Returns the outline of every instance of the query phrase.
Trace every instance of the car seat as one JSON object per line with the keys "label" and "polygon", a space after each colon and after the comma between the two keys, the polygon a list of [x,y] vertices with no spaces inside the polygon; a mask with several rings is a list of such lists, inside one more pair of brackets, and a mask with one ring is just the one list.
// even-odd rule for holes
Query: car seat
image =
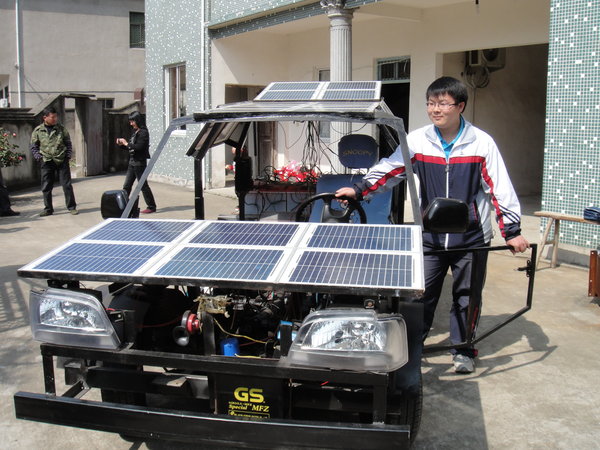
{"label": "car seat", "polygon": [[[338,145],[338,158],[343,166],[350,169],[368,169],[378,161],[378,145],[374,138],[368,135],[358,134],[350,134],[341,138]],[[391,224],[392,190],[375,195],[369,202],[365,201],[361,203],[367,217],[367,224]],[[333,193],[342,187],[351,186],[361,181],[364,174],[349,173],[351,174],[326,174],[319,177],[316,186],[316,194],[328,192]],[[318,201],[313,204],[312,211],[308,222],[322,222],[323,201]]]}

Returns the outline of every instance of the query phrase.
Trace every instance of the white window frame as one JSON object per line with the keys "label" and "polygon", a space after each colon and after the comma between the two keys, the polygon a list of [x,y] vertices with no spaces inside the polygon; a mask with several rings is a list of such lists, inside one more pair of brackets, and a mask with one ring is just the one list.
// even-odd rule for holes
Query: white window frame
{"label": "white window frame", "polygon": [[[187,112],[187,71],[186,62],[180,63],[164,66],[164,107],[165,129],[168,127],[173,118],[182,117],[181,110],[182,104],[183,102],[184,114]],[[186,136],[186,129],[177,129],[171,134],[174,136]],[[181,91],[181,68],[183,68],[184,82],[184,89]],[[171,89],[172,83],[174,83],[177,94],[175,98],[173,98]],[[178,112],[174,115],[172,113],[173,105]],[[177,77],[173,81],[173,74]],[[171,104],[175,100],[175,105]]]}

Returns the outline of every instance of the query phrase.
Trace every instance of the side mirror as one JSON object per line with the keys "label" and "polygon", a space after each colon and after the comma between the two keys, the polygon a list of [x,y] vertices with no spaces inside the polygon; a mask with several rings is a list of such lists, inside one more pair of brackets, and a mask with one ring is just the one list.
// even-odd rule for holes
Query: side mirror
{"label": "side mirror", "polygon": [[[129,200],[126,190],[111,190],[103,193],[101,199],[101,214],[103,219],[112,218],[120,218]],[[138,200],[136,200],[129,216],[129,218],[139,218],[139,213]]]}
{"label": "side mirror", "polygon": [[423,217],[423,224],[425,231],[437,233],[462,233],[467,230],[469,219],[468,207],[466,203],[460,200],[455,199],[438,197],[431,202],[425,211]]}

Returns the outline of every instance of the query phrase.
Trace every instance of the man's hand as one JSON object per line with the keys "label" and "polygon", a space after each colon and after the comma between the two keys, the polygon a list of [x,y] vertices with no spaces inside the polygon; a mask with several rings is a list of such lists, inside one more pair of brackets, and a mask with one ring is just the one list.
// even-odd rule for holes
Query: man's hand
{"label": "man's hand", "polygon": [[339,189],[338,189],[335,194],[336,197],[340,197],[344,196],[349,197],[353,199],[356,199],[356,193],[354,189],[350,187],[343,187]]}
{"label": "man's hand", "polygon": [[506,242],[507,245],[511,247],[511,251],[513,254],[525,252],[529,247],[529,242],[522,236],[520,235],[507,241]]}

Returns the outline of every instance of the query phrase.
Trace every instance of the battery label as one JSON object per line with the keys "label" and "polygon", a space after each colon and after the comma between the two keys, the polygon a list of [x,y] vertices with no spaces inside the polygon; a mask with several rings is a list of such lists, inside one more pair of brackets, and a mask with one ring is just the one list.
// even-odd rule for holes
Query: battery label
{"label": "battery label", "polygon": [[287,380],[281,380],[267,379],[259,377],[220,374],[215,380],[216,394],[216,412],[220,414],[226,414],[230,416],[242,417],[254,419],[283,418],[287,407]]}
{"label": "battery label", "polygon": [[263,389],[239,387],[234,391],[234,396],[236,400],[230,400],[228,403],[228,415],[235,416],[257,418],[270,418],[270,406],[265,404],[264,403]]}

